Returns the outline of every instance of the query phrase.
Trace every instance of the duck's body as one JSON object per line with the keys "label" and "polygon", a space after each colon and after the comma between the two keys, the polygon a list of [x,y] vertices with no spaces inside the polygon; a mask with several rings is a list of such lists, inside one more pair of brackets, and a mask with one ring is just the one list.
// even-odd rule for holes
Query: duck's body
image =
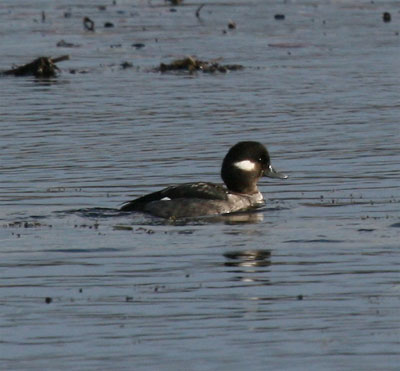
{"label": "duck's body", "polygon": [[121,211],[136,211],[145,212],[162,218],[178,218],[225,214],[255,208],[264,204],[264,199],[257,187],[258,180],[263,176],[285,179],[286,176],[275,171],[270,164],[269,153],[261,143],[250,142],[240,142],[231,148],[225,157],[222,165],[221,176],[227,186],[207,182],[187,183],[168,187],[164,189],[141,197],[129,202],[122,206]]}
{"label": "duck's body", "polygon": [[152,193],[129,202],[120,209],[123,211],[140,211],[149,213],[155,216],[167,218],[195,217],[200,216],[224,214],[260,206],[264,204],[263,195],[259,192],[251,195],[243,194],[236,194],[231,192],[222,185],[200,182],[198,183],[188,183],[175,186],[171,186],[160,191]]}

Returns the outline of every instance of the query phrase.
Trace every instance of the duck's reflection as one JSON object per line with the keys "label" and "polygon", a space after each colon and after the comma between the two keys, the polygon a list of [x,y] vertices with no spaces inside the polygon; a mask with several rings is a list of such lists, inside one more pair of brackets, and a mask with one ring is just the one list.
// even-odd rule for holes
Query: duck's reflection
{"label": "duck's reflection", "polygon": [[238,250],[226,252],[223,255],[226,260],[224,264],[225,267],[229,267],[229,271],[235,275],[232,279],[234,281],[239,281],[243,283],[259,286],[266,286],[270,285],[269,272],[269,267],[271,264],[271,250],[260,249],[262,250]]}
{"label": "duck's reflection", "polygon": [[[222,255],[226,258],[225,266],[230,267],[240,267],[244,268],[259,267],[267,267],[271,265],[271,250],[240,250],[234,251],[226,252]],[[249,271],[246,268],[245,271]]]}
{"label": "duck's reflection", "polygon": [[259,212],[251,211],[241,212],[219,215],[209,217],[202,219],[211,223],[223,223],[228,225],[243,224],[255,224],[263,221],[264,217],[263,213]]}
{"label": "duck's reflection", "polygon": [[249,224],[258,223],[263,221],[264,217],[263,213],[257,212],[249,212],[243,213],[245,212],[241,213],[235,213],[224,215],[224,222],[227,224],[244,224],[248,223]]}

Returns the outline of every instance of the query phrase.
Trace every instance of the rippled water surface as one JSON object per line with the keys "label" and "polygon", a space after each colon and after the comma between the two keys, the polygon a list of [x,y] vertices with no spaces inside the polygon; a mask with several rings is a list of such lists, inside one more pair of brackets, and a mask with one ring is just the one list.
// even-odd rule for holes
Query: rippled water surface
{"label": "rippled water surface", "polygon": [[[289,370],[398,370],[400,359],[400,192],[399,75],[400,14],[397,1],[206,1],[198,19],[194,14],[202,2],[192,1],[172,8],[162,0],[102,2],[5,0],[0,4],[1,70],[29,62],[39,56],[70,55],[70,60],[59,63],[60,75],[52,79],[0,76],[0,242],[1,369],[106,370]],[[244,139],[260,141],[269,147],[274,166],[290,175],[290,179],[265,181],[259,187],[268,200],[266,209],[229,218],[169,222],[138,214],[121,214],[116,209],[125,201],[172,183],[201,180],[219,182],[220,162],[231,145]],[[213,74],[155,73],[158,64],[189,55],[228,64],[243,64],[244,70]],[[82,24],[84,15],[95,21],[96,32],[84,31]],[[384,24],[381,14],[386,11],[392,14],[392,21]],[[70,48],[55,46],[61,40],[77,45]],[[285,14],[285,20],[274,20],[274,14]],[[229,20],[236,22],[236,29],[228,29]],[[121,68],[122,62],[132,63],[132,68]],[[114,28],[104,28],[104,22],[113,22]]]}

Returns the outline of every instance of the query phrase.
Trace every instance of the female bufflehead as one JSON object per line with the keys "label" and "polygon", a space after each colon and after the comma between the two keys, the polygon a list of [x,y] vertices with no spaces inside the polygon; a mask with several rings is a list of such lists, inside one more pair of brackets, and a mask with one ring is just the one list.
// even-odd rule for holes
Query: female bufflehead
{"label": "female bufflehead", "polygon": [[252,141],[244,141],[238,143],[231,148],[223,160],[221,171],[221,176],[226,186],[206,182],[188,183],[168,187],[164,189],[141,197],[126,203],[121,207],[120,211],[138,211],[148,213],[155,216],[166,218],[196,217],[200,216],[224,214],[245,210],[262,206],[266,202],[257,187],[258,180],[263,176],[273,178],[286,179],[287,176],[276,171],[271,165],[268,151],[261,143]]}

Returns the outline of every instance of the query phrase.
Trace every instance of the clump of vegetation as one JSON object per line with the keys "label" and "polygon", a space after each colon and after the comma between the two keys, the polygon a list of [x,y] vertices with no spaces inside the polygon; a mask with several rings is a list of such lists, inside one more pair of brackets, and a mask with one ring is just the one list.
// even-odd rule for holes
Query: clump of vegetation
{"label": "clump of vegetation", "polygon": [[40,57],[27,64],[17,67],[11,69],[3,72],[4,75],[25,76],[32,75],[36,77],[45,78],[54,77],[58,75],[59,69],[55,63],[69,59],[69,55],[67,55],[56,58],[44,57]]}
{"label": "clump of vegetation", "polygon": [[215,61],[206,61],[200,60],[192,56],[184,58],[175,60],[170,63],[161,63],[157,70],[161,72],[180,71],[186,71],[190,73],[197,72],[213,73],[218,72],[225,73],[229,71],[236,71],[245,68],[241,65],[237,64],[228,64],[224,65],[219,63]]}

